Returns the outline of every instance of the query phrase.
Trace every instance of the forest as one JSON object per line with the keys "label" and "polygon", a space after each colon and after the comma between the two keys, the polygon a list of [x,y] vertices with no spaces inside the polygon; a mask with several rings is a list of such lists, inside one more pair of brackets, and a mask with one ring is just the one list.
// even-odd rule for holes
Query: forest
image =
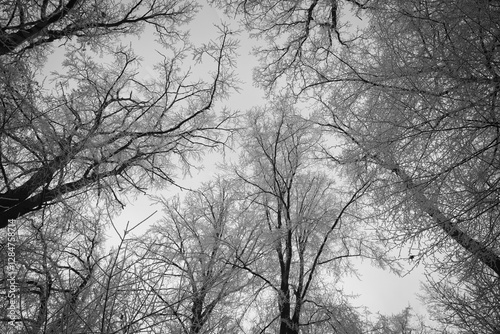
{"label": "forest", "polygon": [[[86,0],[1,0],[0,9],[0,333],[15,334],[324,334],[500,334],[500,43],[500,2],[496,0]],[[399,276],[418,267],[425,272],[419,295],[429,317],[421,316],[409,306],[394,314],[370,312],[353,304],[353,297],[342,289],[342,281],[357,275],[354,262],[360,260]],[[192,42],[191,31],[207,6],[221,14],[214,38]],[[142,195],[161,210],[142,219],[129,219],[125,227],[117,225],[126,206]],[[244,99],[246,87],[238,75],[250,65],[241,60],[243,43],[252,43],[253,73],[252,85],[263,93],[261,100]],[[195,188],[182,187],[182,179],[217,156],[216,173]],[[235,98],[246,102],[243,109],[231,103]],[[140,51],[154,55],[155,61],[145,60]],[[147,51],[131,42],[143,40]]]}

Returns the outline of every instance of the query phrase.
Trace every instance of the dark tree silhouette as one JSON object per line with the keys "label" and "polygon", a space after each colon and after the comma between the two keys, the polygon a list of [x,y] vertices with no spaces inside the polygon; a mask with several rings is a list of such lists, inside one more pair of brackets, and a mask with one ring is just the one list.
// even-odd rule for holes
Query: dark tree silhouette
{"label": "dark tree silhouette", "polygon": [[91,43],[101,43],[112,37],[130,33],[139,33],[145,24],[154,26],[160,38],[167,40],[172,38],[172,28],[176,25],[184,23],[195,13],[198,6],[195,2],[190,1],[168,0],[155,1],[149,0],[138,0],[117,4],[111,1],[66,0],[62,1],[45,0],[40,1],[27,0],[29,1],[3,1],[0,17],[2,24],[0,31],[0,55],[13,54],[22,54],[27,50],[40,47],[59,40],[66,41],[76,37]]}
{"label": "dark tree silhouette", "polygon": [[[71,51],[63,64],[65,73],[50,76],[55,83],[52,90],[44,89],[35,79],[37,74],[28,56],[13,61],[11,55],[3,56],[11,59],[0,66],[0,101],[0,168],[2,182],[0,186],[0,228],[6,228],[8,221],[48,206],[69,196],[75,196],[93,188],[99,197],[119,199],[118,191],[128,189],[143,190],[147,178],[151,183],[172,182],[173,165],[187,164],[190,155],[196,154],[203,147],[220,145],[224,140],[222,126],[232,116],[213,113],[214,102],[234,87],[232,71],[235,43],[228,28],[222,27],[219,40],[210,42],[198,49],[182,46],[173,49],[173,56],[156,65],[158,78],[145,80],[141,76],[139,60],[129,48],[111,44],[102,50],[112,60],[107,64],[94,61],[87,52],[74,45],[67,46]],[[178,26],[188,20],[195,5],[188,2],[164,1],[145,1],[109,8],[110,13],[98,19],[106,20],[110,26],[100,32],[100,23],[92,23],[95,16],[79,15],[89,6],[111,6],[105,2],[99,5],[86,1],[57,2],[54,14],[44,15],[51,8],[52,2],[44,1],[39,13],[17,1],[6,29],[22,26],[19,31],[4,36],[5,44],[39,48],[52,37],[43,37],[53,31],[31,23],[38,14],[42,22],[52,22],[52,18],[65,21],[71,18],[78,22],[56,23],[63,31],[78,32],[85,27],[81,35],[96,43],[106,34],[122,34],[140,31],[142,23],[154,24],[161,40],[186,43]],[[197,61],[211,61],[214,69],[209,80],[190,79],[190,74],[181,72],[182,58],[189,52],[193,52]],[[36,34],[36,41],[28,37],[27,32],[41,28],[43,33]],[[124,16],[123,24],[110,21],[121,12]],[[26,36],[26,42],[14,42]],[[89,24],[78,23],[80,18]]]}

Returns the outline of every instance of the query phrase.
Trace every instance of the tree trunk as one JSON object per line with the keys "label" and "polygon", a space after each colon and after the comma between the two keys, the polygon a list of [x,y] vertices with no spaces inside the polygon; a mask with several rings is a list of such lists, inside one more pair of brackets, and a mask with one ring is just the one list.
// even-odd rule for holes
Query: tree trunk
{"label": "tree trunk", "polygon": [[65,17],[71,9],[75,7],[79,0],[70,0],[67,5],[63,7],[46,18],[38,21],[35,25],[28,29],[24,30],[20,29],[20,30],[14,33],[8,34],[0,38],[0,56],[7,54],[14,51],[16,47],[17,47],[26,41],[41,33],[42,31],[46,30],[49,25],[58,21]]}
{"label": "tree trunk", "polygon": [[493,270],[496,274],[499,279],[500,277],[500,257],[491,249],[490,249],[480,242],[476,240],[463,231],[453,222],[438,208],[436,204],[431,201],[426,197],[421,188],[413,182],[409,175],[396,164],[390,165],[384,164],[383,167],[392,171],[400,178],[407,189],[412,194],[415,201],[420,209],[429,215],[444,232],[466,250],[475,256],[484,264]]}

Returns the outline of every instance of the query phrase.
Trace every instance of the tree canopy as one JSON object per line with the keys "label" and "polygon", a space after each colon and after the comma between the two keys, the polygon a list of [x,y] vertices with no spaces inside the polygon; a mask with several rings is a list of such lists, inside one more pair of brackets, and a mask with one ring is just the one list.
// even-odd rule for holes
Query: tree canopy
{"label": "tree canopy", "polygon": [[[96,48],[107,55],[109,62],[95,61],[95,54],[80,48],[78,43],[67,45],[68,52],[62,64],[62,73],[52,74],[53,88],[47,89],[35,80],[37,70],[21,53],[26,49],[34,48],[33,53],[47,47],[45,40],[51,40],[51,32],[44,28],[35,41],[30,37],[10,48],[1,67],[1,164],[2,184],[0,188],[0,227],[5,228],[9,219],[15,219],[33,211],[42,209],[70,196],[91,194],[120,202],[118,192],[130,189],[141,191],[158,182],[172,182],[173,165],[187,163],[189,156],[197,153],[200,148],[216,146],[224,141],[223,125],[232,116],[213,112],[214,103],[230,90],[234,78],[232,74],[233,54],[236,42],[227,28],[221,28],[219,38],[197,50],[185,43],[179,24],[185,23],[192,15],[191,10],[196,7],[194,3],[164,1],[140,2],[114,7],[105,2],[99,10],[110,14],[87,17],[89,24],[78,23],[86,6],[96,7],[84,1],[69,1],[66,5],[53,8],[58,14],[48,15],[58,19],[58,24],[65,33],[60,38],[71,38],[74,34],[89,38],[89,43],[96,43]],[[141,73],[141,62],[130,47],[108,41],[105,47],[99,44],[104,35],[126,35],[139,31],[140,25],[154,25],[161,45],[173,48],[173,56],[164,59],[155,66],[158,76],[147,80]],[[40,12],[24,11],[24,6],[17,2],[6,30],[18,27],[20,36],[39,26],[31,16],[41,15],[42,23],[51,2],[44,1]],[[208,81],[201,81],[182,68],[183,58],[191,51],[198,61],[210,62],[214,69]],[[126,17],[119,22],[101,26],[100,20],[112,20],[116,15]],[[176,45],[165,45],[167,38]]]}
{"label": "tree canopy", "polygon": [[[0,331],[15,329],[22,333],[340,333],[500,333],[500,154],[499,94],[500,90],[500,5],[497,1],[467,0],[450,3],[437,0],[299,0],[295,1],[211,0],[207,3],[222,8],[227,19],[240,22],[219,25],[218,35],[199,46],[189,42],[190,24],[202,6],[198,1],[162,0],[99,1],[83,0],[2,1],[0,7],[0,211],[2,280]],[[404,266],[426,268],[421,297],[434,321],[432,326],[406,308],[398,314],[365,316],[342,291],[342,281],[356,273],[353,261],[358,258],[398,273]],[[239,28],[258,40],[254,55],[259,61],[252,82],[266,92],[266,101],[251,101],[245,111],[223,106],[229,95],[238,91],[237,66]],[[148,194],[162,211],[119,234],[118,245],[106,246],[105,230],[119,230],[114,221],[128,196]],[[178,173],[197,167],[205,152],[231,152],[217,167],[217,176],[170,199],[165,188],[178,182]],[[156,56],[152,65],[136,54],[131,37],[147,37]],[[47,74],[46,66],[63,49],[61,67]],[[136,227],[149,223],[142,233]]]}

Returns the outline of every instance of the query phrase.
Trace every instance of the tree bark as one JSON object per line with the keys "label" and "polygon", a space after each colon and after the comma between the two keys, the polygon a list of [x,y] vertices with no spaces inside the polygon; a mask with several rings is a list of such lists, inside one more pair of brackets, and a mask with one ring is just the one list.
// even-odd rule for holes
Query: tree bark
{"label": "tree bark", "polygon": [[426,197],[421,188],[413,182],[409,175],[396,164],[389,165],[387,164],[382,164],[383,167],[390,170],[399,177],[407,189],[412,195],[419,208],[431,217],[444,232],[466,250],[477,257],[480,261],[494,271],[499,279],[500,277],[500,257],[491,249],[487,247],[482,243],[476,240],[458,227],[456,223],[452,221],[438,208],[436,204],[431,201]]}
{"label": "tree bark", "polygon": [[20,29],[19,31],[0,37],[0,56],[7,54],[14,51],[16,47],[17,47],[27,40],[39,34],[51,24],[57,22],[63,18],[75,7],[79,0],[70,0],[67,4],[57,11],[45,18],[37,21],[31,28],[24,30]]}

